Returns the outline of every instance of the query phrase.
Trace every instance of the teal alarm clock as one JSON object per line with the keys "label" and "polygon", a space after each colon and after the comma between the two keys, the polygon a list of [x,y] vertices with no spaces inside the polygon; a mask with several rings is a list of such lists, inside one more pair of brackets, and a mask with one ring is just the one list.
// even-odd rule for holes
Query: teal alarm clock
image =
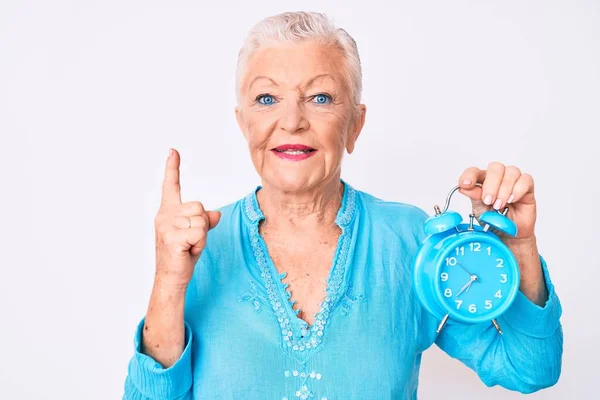
{"label": "teal alarm clock", "polygon": [[487,211],[480,216],[478,224],[474,224],[475,216],[470,213],[468,222],[464,222],[460,214],[448,209],[452,195],[460,187],[456,186],[448,194],[444,209],[434,206],[435,214],[426,220],[423,228],[426,236],[420,245],[414,260],[413,269],[413,285],[419,300],[427,311],[440,321],[437,330],[438,334],[447,323],[458,323],[469,324],[491,322],[501,335],[503,333],[496,319],[507,310],[513,302],[518,292],[520,281],[520,271],[518,263],[510,250],[490,228],[503,232],[508,235],[517,236],[517,226],[506,216],[509,209]]}

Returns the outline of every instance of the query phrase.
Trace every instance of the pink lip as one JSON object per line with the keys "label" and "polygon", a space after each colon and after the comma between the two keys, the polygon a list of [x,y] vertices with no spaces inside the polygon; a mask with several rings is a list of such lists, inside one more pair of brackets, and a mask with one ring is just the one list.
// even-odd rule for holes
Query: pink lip
{"label": "pink lip", "polygon": [[[304,160],[311,157],[316,154],[317,150],[308,146],[297,144],[285,144],[275,148],[271,150],[277,157],[287,160],[294,161],[299,161]],[[297,154],[284,153],[288,150],[292,150],[303,151],[311,150],[310,151]]]}

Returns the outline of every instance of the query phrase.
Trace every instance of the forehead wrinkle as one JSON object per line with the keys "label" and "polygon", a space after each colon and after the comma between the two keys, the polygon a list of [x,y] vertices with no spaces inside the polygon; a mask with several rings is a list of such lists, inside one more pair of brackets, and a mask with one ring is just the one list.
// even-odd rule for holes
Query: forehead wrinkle
{"label": "forehead wrinkle", "polygon": [[[305,90],[320,80],[327,79],[331,80],[337,84],[337,81],[333,75],[327,73],[323,73],[310,78],[304,83],[297,84],[295,88],[301,91]],[[274,86],[279,87],[280,85],[273,79],[267,76],[262,75],[254,78],[250,84],[247,90],[251,90],[252,86],[258,81],[265,79],[270,81]]]}
{"label": "forehead wrinkle", "polygon": [[324,73],[325,74],[320,74],[313,77],[308,80],[304,85],[299,85],[304,87],[305,88],[311,87],[314,83],[320,80],[327,78],[331,79],[335,83],[337,83],[336,79],[330,74]]}
{"label": "forehead wrinkle", "polygon": [[[310,77],[304,82],[297,83],[294,88],[301,91],[305,90],[320,80],[325,79],[330,79],[337,85],[345,86],[343,82],[339,82],[340,80],[344,81],[343,74],[338,64],[339,60],[339,56],[335,48],[332,50],[330,46],[321,47],[315,50],[316,54],[314,57],[306,57],[302,60],[296,60],[305,63],[309,58],[314,58],[315,63],[305,66],[314,71],[317,75]],[[256,67],[262,68],[267,67],[268,70],[273,65],[269,62],[265,64],[264,57],[271,58],[267,56],[274,49],[266,47],[265,51],[253,57],[254,61],[261,60],[254,64],[255,73],[259,73],[247,87],[249,92],[255,82],[261,79],[268,79],[276,87],[281,86],[268,74],[260,74],[260,71],[256,71]],[[275,72],[281,75],[284,80],[290,78],[288,69],[284,65],[293,61],[281,56],[276,52],[278,58],[284,58],[280,60],[284,63],[276,68]],[[342,75],[336,78],[337,73]],[[288,82],[292,86],[293,82]]]}
{"label": "forehead wrinkle", "polygon": [[254,83],[262,79],[264,79],[268,80],[275,86],[279,86],[273,79],[267,76],[261,75],[256,77],[255,77],[248,87],[248,90],[252,90],[251,89]]}

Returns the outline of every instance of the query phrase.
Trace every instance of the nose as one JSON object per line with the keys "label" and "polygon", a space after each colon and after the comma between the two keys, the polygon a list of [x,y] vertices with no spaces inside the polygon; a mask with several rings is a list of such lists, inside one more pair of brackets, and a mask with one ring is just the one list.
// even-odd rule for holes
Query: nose
{"label": "nose", "polygon": [[286,131],[290,133],[300,133],[306,131],[310,125],[308,120],[305,115],[304,104],[301,102],[290,102],[284,110],[284,113],[280,121],[280,125],[281,129]]}

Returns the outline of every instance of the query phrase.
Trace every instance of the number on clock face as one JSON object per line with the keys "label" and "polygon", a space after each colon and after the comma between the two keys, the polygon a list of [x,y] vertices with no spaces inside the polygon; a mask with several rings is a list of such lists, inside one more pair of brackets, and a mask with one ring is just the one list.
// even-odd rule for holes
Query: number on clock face
{"label": "number on clock face", "polygon": [[459,312],[469,315],[485,314],[501,304],[503,300],[503,292],[508,292],[511,279],[510,274],[504,264],[503,253],[493,245],[472,241],[456,247],[444,257],[438,278],[443,297],[448,306]]}

